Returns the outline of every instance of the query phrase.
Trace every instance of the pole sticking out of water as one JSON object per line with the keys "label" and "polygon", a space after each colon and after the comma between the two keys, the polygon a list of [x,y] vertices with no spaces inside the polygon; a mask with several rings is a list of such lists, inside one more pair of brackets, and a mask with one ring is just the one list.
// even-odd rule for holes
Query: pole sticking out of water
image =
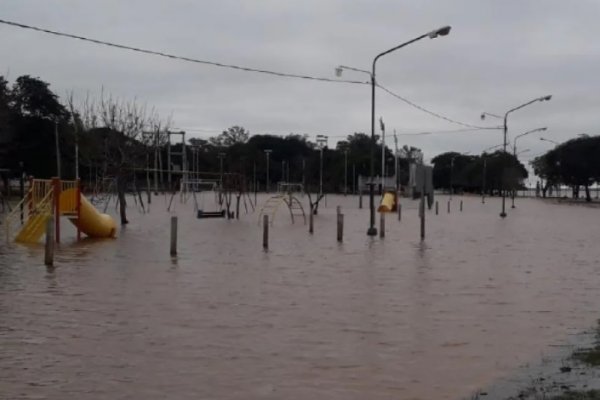
{"label": "pole sticking out of water", "polygon": [[344,217],[344,214],[339,213],[337,216],[337,241],[341,243],[343,240]]}
{"label": "pole sticking out of water", "polygon": [[312,208],[313,207],[310,207],[309,218],[309,233],[312,234],[314,233],[314,212]]}
{"label": "pole sticking out of water", "polygon": [[447,206],[447,213],[450,213],[450,201],[448,201]]}
{"label": "pole sticking out of water", "polygon": [[170,251],[170,255],[172,256],[176,256],[177,254],[177,230],[178,220],[177,216],[172,216],[171,219],[171,230]]}
{"label": "pole sticking out of water", "polygon": [[424,240],[425,236],[425,198],[424,191],[422,191],[421,196],[419,207],[420,221],[420,236],[421,240]]}
{"label": "pole sticking out of water", "polygon": [[402,206],[400,202],[398,202],[397,207],[398,217],[398,221],[401,221],[402,210]]}
{"label": "pole sticking out of water", "polygon": [[438,215],[439,213],[439,203],[436,199],[435,206],[435,214]]}
{"label": "pole sticking out of water", "polygon": [[53,266],[54,252],[54,217],[50,217],[46,223],[45,253],[44,260],[45,265],[51,267]]}
{"label": "pole sticking out of water", "polygon": [[382,212],[380,214],[380,238],[384,238],[385,236],[385,214],[386,213]]}
{"label": "pole sticking out of water", "polygon": [[460,203],[460,212],[464,211],[463,210],[463,200],[461,200]]}
{"label": "pole sticking out of water", "polygon": [[269,228],[268,215],[264,215],[263,218],[263,248],[266,252],[267,251],[269,247],[268,240],[269,242]]}
{"label": "pole sticking out of water", "polygon": [[364,191],[360,190],[359,197],[359,209],[362,209],[363,207],[363,192]]}

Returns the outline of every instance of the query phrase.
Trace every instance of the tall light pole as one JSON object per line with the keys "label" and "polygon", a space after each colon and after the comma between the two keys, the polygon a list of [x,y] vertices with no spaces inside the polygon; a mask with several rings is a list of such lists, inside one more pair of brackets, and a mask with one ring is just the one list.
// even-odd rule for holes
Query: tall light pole
{"label": "tall light pole", "polygon": [[382,134],[381,155],[381,180],[380,178],[381,183],[380,194],[382,195],[384,190],[385,180],[385,125],[382,118],[380,116],[380,126]]}
{"label": "tall light pole", "polygon": [[266,156],[266,193],[269,193],[269,165],[270,153],[273,151],[270,149],[265,149],[264,152]]}
{"label": "tall light pole", "polygon": [[[517,140],[526,135],[537,132],[546,131],[548,127],[543,127],[527,131],[515,137],[513,143],[513,155],[516,160],[517,158]],[[511,199],[511,208],[515,208],[515,197],[516,191],[513,187]]]}
{"label": "tall light pole", "polygon": [[543,137],[540,137],[541,142],[542,141],[546,141],[547,142],[552,143],[557,146],[561,144],[560,143],[553,140],[548,139]]}
{"label": "tall light pole", "polygon": [[[427,37],[432,39],[441,36],[447,36],[452,28],[449,26],[444,26],[444,27],[431,31],[383,52],[379,54],[373,59],[372,68],[372,72],[369,73],[371,80],[371,137],[370,172],[369,192],[370,212],[370,224],[366,235],[373,236],[377,235],[377,230],[375,226],[374,188],[373,178],[374,172],[375,145],[375,107],[376,65],[377,60],[381,57],[408,45]],[[367,72],[365,71],[341,66],[336,69],[336,74],[340,76],[344,68],[356,70],[363,72]]]}
{"label": "tall light pole", "polygon": [[[513,112],[525,107],[536,102],[549,101],[553,97],[550,95],[539,97],[522,104],[509,110],[504,114],[503,121],[503,146],[504,152],[506,155],[507,141],[507,134],[508,130],[507,123],[508,115]],[[505,207],[506,195],[504,188],[504,165],[501,180],[502,202],[502,210],[500,215],[503,219],[507,216]],[[490,115],[495,116],[495,115],[488,113],[481,113],[481,119],[485,119],[486,115]]]}
{"label": "tall light pole", "polygon": [[395,186],[395,190],[398,195],[398,193],[400,188],[399,181],[399,177],[398,150],[398,142],[395,128],[394,130],[394,143],[395,147],[394,158],[394,166]]}
{"label": "tall light pole", "polygon": [[328,140],[328,136],[324,135],[317,135],[316,138],[317,145],[319,146],[320,150],[320,173],[319,194],[320,196],[323,195],[323,150],[326,145]]}
{"label": "tall light pole", "polygon": [[498,144],[500,145],[495,145],[485,149],[482,152],[483,164],[482,185],[482,204],[485,204],[486,177],[487,171],[486,173],[487,167],[487,156],[486,152],[502,146],[502,144]]}

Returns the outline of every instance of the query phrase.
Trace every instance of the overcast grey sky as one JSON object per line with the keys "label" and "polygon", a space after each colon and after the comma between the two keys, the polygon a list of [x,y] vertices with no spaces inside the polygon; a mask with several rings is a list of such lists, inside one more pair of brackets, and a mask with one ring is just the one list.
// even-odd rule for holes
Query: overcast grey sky
{"label": "overcast grey sky", "polygon": [[[560,142],[581,133],[598,134],[600,46],[598,42],[600,2],[595,0],[462,0],[458,1],[398,0],[209,1],[105,0],[1,0],[0,18],[60,31],[200,59],[292,73],[335,78],[334,67],[341,64],[369,70],[375,54],[443,25],[452,25],[451,35],[433,40],[426,39],[379,59],[377,74],[379,83],[423,106],[454,119],[477,125],[489,125],[495,121],[479,121],[482,110],[500,114],[533,98],[552,93],[553,101],[538,103],[512,114],[508,122],[511,135],[542,126],[548,126],[546,137]],[[273,133],[320,134],[333,136],[330,145],[338,138],[357,131],[370,132],[370,86],[316,82],[276,77],[176,61],[0,25],[0,72],[12,80],[25,73],[42,78],[61,96],[71,89],[81,98],[88,91],[99,95],[101,87],[119,97],[144,101],[165,116],[172,114],[175,126],[201,137],[209,137],[234,124],[246,127],[252,134]],[[383,117],[388,132],[406,133],[461,128],[415,109],[379,90],[377,96],[377,118]],[[422,147],[428,159],[439,153],[452,150],[476,153],[501,141],[501,131],[482,131],[466,133],[400,137],[400,143]],[[522,139],[520,148],[530,148],[533,156],[552,146],[533,135]],[[368,80],[368,76],[346,70],[344,79]]]}

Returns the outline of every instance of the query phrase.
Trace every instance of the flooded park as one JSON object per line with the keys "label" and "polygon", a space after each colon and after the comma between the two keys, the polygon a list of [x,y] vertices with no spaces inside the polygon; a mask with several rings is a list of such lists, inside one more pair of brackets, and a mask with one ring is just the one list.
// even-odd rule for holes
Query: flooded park
{"label": "flooded park", "polygon": [[[44,245],[0,245],[0,398],[11,399],[166,399],[465,399],[517,374],[519,369],[548,357],[585,330],[596,324],[600,299],[600,230],[596,208],[519,198],[507,218],[499,219],[500,199],[471,196],[438,196],[439,216],[433,209],[426,212],[426,239],[420,241],[417,202],[402,198],[402,221],[393,213],[387,214],[385,238],[367,236],[369,206],[359,210],[357,196],[329,195],[320,205],[312,236],[300,217],[292,224],[287,210],[280,209],[271,228],[268,252],[263,250],[258,213],[241,213],[241,219],[197,219],[192,204],[176,202],[167,213],[167,197],[154,196],[149,212],[143,213],[130,201],[130,224],[118,228],[116,239],[75,241],[75,229],[65,227],[61,244],[56,248],[55,268],[44,267]],[[170,216],[178,216],[178,256],[169,256]],[[345,224],[343,243],[336,241],[336,206],[341,206]],[[206,197],[204,207],[211,208],[212,196]],[[306,210],[308,198],[298,195]],[[258,200],[259,205],[268,198],[263,193]]]}

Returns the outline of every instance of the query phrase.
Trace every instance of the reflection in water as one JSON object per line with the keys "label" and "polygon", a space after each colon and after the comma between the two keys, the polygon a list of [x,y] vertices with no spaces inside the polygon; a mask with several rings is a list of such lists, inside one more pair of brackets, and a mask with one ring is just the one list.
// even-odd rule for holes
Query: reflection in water
{"label": "reflection in water", "polygon": [[[262,233],[254,214],[237,221],[195,219],[192,206],[177,204],[179,239],[177,258],[169,255],[169,214],[153,202],[151,214],[134,214],[117,239],[74,242],[74,230],[65,226],[65,240],[57,250],[55,270],[43,268],[43,246],[0,246],[0,379],[3,398],[93,399],[118,398],[318,399],[458,399],[511,373],[520,365],[537,360],[541,353],[594,323],[600,294],[600,252],[595,241],[600,235],[600,227],[588,222],[597,216],[593,209],[553,205],[522,199],[506,220],[498,218],[498,203],[492,198],[485,205],[475,198],[464,198],[465,212],[428,216],[426,242],[420,242],[416,203],[406,200],[402,222],[389,215],[385,239],[366,237],[368,209],[358,210],[356,197],[331,197],[315,219],[315,235],[309,235],[304,224],[292,224],[281,211],[271,232],[269,253],[262,252]],[[335,208],[339,203],[345,215],[345,238],[340,246],[336,241]]]}

